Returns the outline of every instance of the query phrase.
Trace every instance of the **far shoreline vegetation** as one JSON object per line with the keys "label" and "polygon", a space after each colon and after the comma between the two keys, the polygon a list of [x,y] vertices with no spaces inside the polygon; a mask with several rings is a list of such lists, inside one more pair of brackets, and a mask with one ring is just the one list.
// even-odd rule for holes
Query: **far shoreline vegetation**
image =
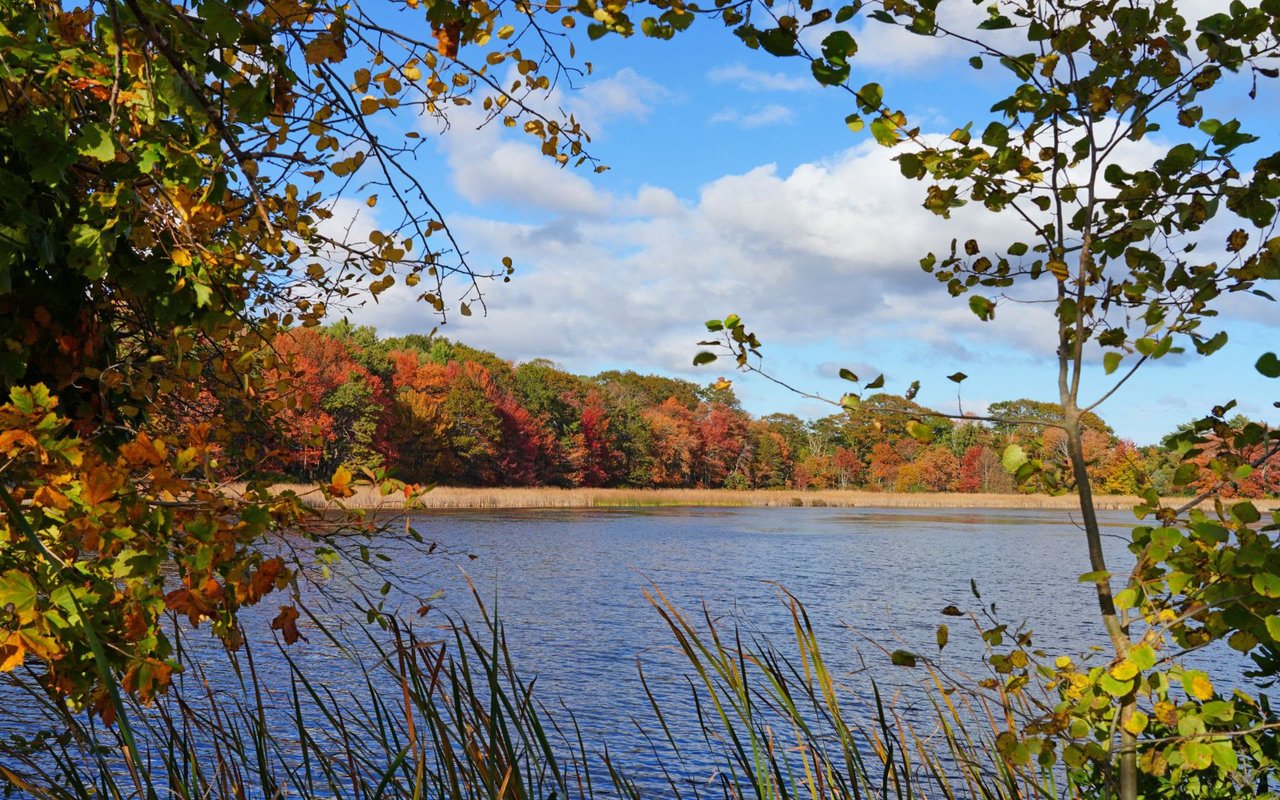
{"label": "far shoreline vegetation", "polygon": [[[856,407],[808,421],[784,412],[755,417],[742,409],[729,381],[718,379],[705,386],[677,378],[618,371],[576,376],[544,358],[518,362],[438,336],[379,337],[373,328],[340,323],[283,331],[263,361],[275,380],[292,387],[291,395],[275,398],[274,441],[226,452],[228,467],[246,481],[307,484],[326,483],[339,469],[380,482],[387,477],[418,485],[549,490],[538,495],[484,492],[456,502],[462,505],[814,505],[818,498],[809,493],[838,491],[829,502],[838,505],[939,506],[939,500],[891,500],[889,495],[952,497],[945,502],[965,506],[1028,507],[1002,457],[1011,446],[1036,463],[1066,467],[1067,452],[1060,405],[1023,398],[989,403],[986,414],[1024,421],[1017,424],[945,418],[906,395],[870,394]],[[1095,493],[1116,496],[1192,496],[1222,490],[1226,498],[1280,497],[1280,470],[1271,459],[1234,483],[1211,435],[1192,463],[1185,465],[1176,438],[1194,423],[1186,423],[1157,444],[1139,445],[1118,435],[1101,417],[1089,412],[1082,417],[1084,450]],[[187,410],[195,422],[214,422],[231,411],[212,404]],[[1074,495],[1071,480],[1060,486],[1023,485],[1024,491]],[[630,494],[555,494],[555,489],[606,489],[630,490]],[[689,495],[643,495],[645,490],[695,490]],[[766,492],[751,500],[743,492]]]}

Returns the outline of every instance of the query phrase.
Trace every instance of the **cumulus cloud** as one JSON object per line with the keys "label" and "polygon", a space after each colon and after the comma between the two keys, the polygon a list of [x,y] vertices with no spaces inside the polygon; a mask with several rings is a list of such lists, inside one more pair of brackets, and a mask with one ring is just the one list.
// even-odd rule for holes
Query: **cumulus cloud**
{"label": "cumulus cloud", "polygon": [[642,76],[629,66],[610,75],[590,78],[578,90],[554,94],[552,99],[557,100],[594,134],[607,128],[605,123],[619,119],[645,120],[658,104],[672,97],[671,92],[661,85]]}
{"label": "cumulus cloud", "polygon": [[[552,222],[519,224],[478,218],[453,219],[455,234],[480,248],[472,257],[496,259],[504,253],[516,257],[517,273],[511,285],[494,286],[488,295],[488,318],[453,318],[444,332],[514,358],[549,357],[573,365],[632,363],[686,371],[704,319],[738,312],[771,343],[850,342],[850,357],[859,357],[858,344],[882,337],[916,336],[960,347],[965,336],[1000,337],[1019,347],[1032,342],[1023,331],[977,325],[964,303],[949,298],[915,262],[930,247],[942,249],[959,233],[1010,242],[1021,233],[1014,221],[965,207],[948,223],[921,209],[922,186],[902,180],[888,150],[867,144],[787,172],[768,164],[706,183],[694,199],[682,202],[664,188],[645,187],[629,198],[594,194],[589,207],[615,213],[575,214],[563,199],[555,201],[564,214]],[[424,328],[423,312],[393,289],[362,319],[396,334]]]}
{"label": "cumulus cloud", "polygon": [[727,123],[744,128],[755,128],[773,124],[788,123],[793,122],[794,114],[791,109],[780,104],[768,104],[748,111],[741,111],[734,109],[724,109],[712,115],[708,121],[714,124]]}

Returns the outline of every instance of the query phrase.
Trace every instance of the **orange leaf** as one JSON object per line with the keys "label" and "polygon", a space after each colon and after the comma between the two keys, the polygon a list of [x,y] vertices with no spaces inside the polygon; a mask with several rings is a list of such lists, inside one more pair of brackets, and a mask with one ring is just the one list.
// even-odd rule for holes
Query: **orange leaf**
{"label": "orange leaf", "polygon": [[433,34],[437,41],[437,49],[440,54],[449,58],[456,58],[459,46],[459,39],[463,25],[458,20],[434,29]]}
{"label": "orange leaf", "polygon": [[271,629],[280,631],[286,644],[292,644],[302,637],[296,625],[299,614],[293,606],[282,606],[280,612],[271,624]]}

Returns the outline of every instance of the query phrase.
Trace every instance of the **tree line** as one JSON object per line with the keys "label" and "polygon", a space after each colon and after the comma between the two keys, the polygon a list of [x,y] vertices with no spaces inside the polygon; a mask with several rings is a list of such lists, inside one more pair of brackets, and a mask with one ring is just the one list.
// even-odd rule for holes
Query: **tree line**
{"label": "tree line", "polygon": [[[325,479],[341,466],[415,482],[473,486],[670,487],[748,489],[852,489],[907,492],[1013,492],[1016,484],[1001,456],[1013,444],[1027,457],[1054,464],[1068,459],[1059,406],[1027,398],[990,404],[988,416],[1021,420],[1019,424],[931,417],[929,409],[901,396],[884,393],[867,396],[858,408],[809,421],[784,412],[755,417],[744,411],[727,380],[704,386],[682,379],[612,370],[588,377],[572,374],[543,358],[515,364],[494,354],[437,336],[378,337],[375,329],[342,324],[294,329],[275,341],[270,368],[295,394],[278,404],[276,438],[264,448],[248,442],[233,466],[245,473],[274,472],[285,479]],[[1199,474],[1189,480],[1172,432],[1161,444],[1141,446],[1121,437],[1099,416],[1089,413],[1083,438],[1093,481],[1103,493],[1138,494],[1151,487],[1164,495],[1199,491],[1219,482],[1223,474],[1211,443],[1195,458]],[[1231,490],[1241,496],[1258,497],[1280,494],[1280,465],[1264,464]]]}

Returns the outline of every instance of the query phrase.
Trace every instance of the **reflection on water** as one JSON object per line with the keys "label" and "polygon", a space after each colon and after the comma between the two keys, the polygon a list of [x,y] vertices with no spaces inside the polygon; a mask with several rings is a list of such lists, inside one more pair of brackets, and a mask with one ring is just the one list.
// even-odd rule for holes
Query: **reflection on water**
{"label": "reflection on water", "polygon": [[[914,672],[886,666],[887,658],[868,641],[937,655],[935,633],[944,605],[974,608],[971,579],[1009,628],[1033,628],[1036,645],[1050,652],[1075,652],[1106,640],[1096,613],[1092,586],[1079,584],[1076,577],[1089,570],[1083,536],[1068,511],[784,508],[662,508],[451,511],[423,513],[411,521],[417,532],[440,547],[429,557],[397,529],[386,535],[379,548],[409,593],[390,592],[385,602],[414,618],[423,598],[442,592],[418,628],[476,613],[468,581],[503,620],[516,665],[527,680],[537,676],[538,695],[572,709],[587,741],[604,747],[642,779],[653,771],[651,750],[632,722],[652,718],[636,666],[643,665],[650,689],[671,713],[670,724],[693,745],[699,740],[681,658],[663,621],[645,599],[645,587],[657,586],[679,606],[739,624],[746,633],[770,637],[783,649],[793,636],[791,613],[779,599],[782,586],[806,603],[834,672],[844,675],[855,706],[870,699],[864,667],[887,685],[912,680]],[[338,655],[324,648],[323,636],[305,618],[299,628],[310,639],[290,651],[317,680],[337,693],[362,690]],[[268,623],[280,604],[269,600],[247,618],[266,685],[288,686],[287,670],[271,649]],[[980,665],[980,646],[954,619],[950,646],[937,657],[947,669],[973,673]],[[358,587],[375,596],[383,581],[356,562],[337,565],[329,588],[356,600]],[[1126,566],[1128,513],[1105,513],[1106,546],[1114,565]],[[34,724],[19,705],[0,708],[0,730],[23,730]],[[212,651],[207,662],[210,682],[233,687],[236,679]],[[339,625],[343,615],[334,613],[325,622]],[[187,636],[195,647],[205,634]]]}

